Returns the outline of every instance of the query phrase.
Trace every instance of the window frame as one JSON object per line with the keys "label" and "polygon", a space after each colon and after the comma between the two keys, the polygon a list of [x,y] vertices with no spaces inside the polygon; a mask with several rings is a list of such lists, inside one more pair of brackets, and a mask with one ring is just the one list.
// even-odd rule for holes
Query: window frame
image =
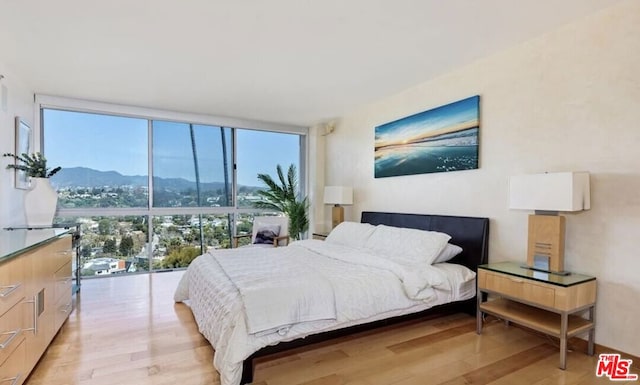
{"label": "window frame", "polygon": [[[254,208],[239,208],[237,197],[237,149],[236,130],[245,129],[299,135],[300,140],[299,167],[299,178],[301,194],[308,195],[308,153],[309,127],[274,123],[248,119],[243,119],[156,109],[45,95],[36,94],[34,99],[35,103],[34,125],[35,129],[35,148],[45,155],[43,116],[43,109],[48,109],[136,118],[147,120],[148,156],[148,177],[149,197],[147,207],[125,208],[60,208],[57,212],[57,216],[68,217],[113,216],[149,216],[148,234],[153,234],[152,218],[160,216],[183,215],[210,215],[231,214],[234,219],[230,226],[233,234],[236,235],[235,220],[237,214],[265,211]],[[223,207],[153,207],[153,148],[152,131],[153,122],[158,120],[171,122],[204,125],[231,128],[232,136],[232,188],[233,206]],[[150,257],[152,250],[146,250]],[[149,273],[153,271],[150,265]]]}

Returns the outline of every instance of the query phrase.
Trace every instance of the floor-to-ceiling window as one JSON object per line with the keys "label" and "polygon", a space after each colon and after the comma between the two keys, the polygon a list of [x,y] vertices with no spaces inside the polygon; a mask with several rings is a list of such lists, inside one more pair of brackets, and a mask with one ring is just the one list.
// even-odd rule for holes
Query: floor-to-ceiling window
{"label": "floor-to-ceiling window", "polygon": [[[301,166],[300,161],[300,154],[299,137],[295,135],[264,131],[250,130],[236,130],[237,156],[237,168],[236,172],[238,185],[236,196],[237,207],[241,209],[236,217],[236,234],[251,234],[253,229],[253,218],[264,213],[256,212],[252,205],[261,197],[255,193],[259,188],[263,187],[256,174],[269,174],[277,181],[276,167],[280,165],[285,173],[291,163],[299,170]],[[249,243],[251,239],[246,237],[239,240],[240,246]]]}
{"label": "floor-to-ceiling window", "polygon": [[230,248],[233,234],[250,232],[254,215],[275,214],[261,212],[253,207],[259,189],[264,188],[257,177],[258,173],[267,173],[276,178],[276,165],[281,165],[285,169],[291,164],[295,164],[304,182],[304,145],[306,138],[304,129],[246,128],[248,124],[216,124],[213,117],[190,121],[191,116],[161,112],[159,118],[147,112],[136,115],[136,108],[125,108],[121,113],[116,106],[97,109],[75,108],[74,103],[52,105],[40,103],[40,124],[42,131],[42,148],[50,166],[62,166],[62,171],[50,179],[59,196],[57,222],[80,223],[82,228],[81,273],[83,277],[90,277],[187,267],[194,257],[213,248]]}

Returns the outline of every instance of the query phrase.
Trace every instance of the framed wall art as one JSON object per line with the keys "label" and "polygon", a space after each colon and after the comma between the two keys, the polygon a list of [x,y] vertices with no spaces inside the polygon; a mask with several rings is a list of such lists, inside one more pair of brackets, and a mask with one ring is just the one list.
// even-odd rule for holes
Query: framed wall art
{"label": "framed wall art", "polygon": [[476,169],[478,168],[479,143],[479,105],[480,95],[470,97],[375,127],[375,178]]}
{"label": "framed wall art", "polygon": [[[15,154],[20,155],[31,152],[32,130],[28,123],[23,119],[19,117],[15,117]],[[29,189],[29,178],[26,171],[19,170],[15,170],[15,187],[19,189]],[[17,159],[15,163],[20,163]]]}

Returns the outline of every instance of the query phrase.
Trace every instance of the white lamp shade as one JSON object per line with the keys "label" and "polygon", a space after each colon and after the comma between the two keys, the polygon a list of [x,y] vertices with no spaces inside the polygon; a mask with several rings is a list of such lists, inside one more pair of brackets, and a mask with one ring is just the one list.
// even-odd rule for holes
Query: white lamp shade
{"label": "white lamp shade", "polygon": [[578,211],[590,209],[590,199],[589,172],[558,172],[517,176],[509,177],[509,204],[511,209],[519,209],[549,211]]}
{"label": "white lamp shade", "polygon": [[351,187],[337,186],[326,186],[324,189],[324,204],[350,205],[353,203],[353,191]]}

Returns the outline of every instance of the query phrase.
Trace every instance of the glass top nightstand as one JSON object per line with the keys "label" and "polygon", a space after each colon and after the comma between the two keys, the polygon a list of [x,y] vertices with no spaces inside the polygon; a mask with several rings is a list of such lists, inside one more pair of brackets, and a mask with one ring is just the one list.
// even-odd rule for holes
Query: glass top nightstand
{"label": "glass top nightstand", "polygon": [[560,286],[567,287],[597,279],[595,277],[579,274],[572,273],[568,275],[558,275],[539,271],[527,268],[516,262],[497,262],[499,263],[494,263],[479,265],[478,268],[497,272],[507,274],[512,276],[530,279],[541,282]]}
{"label": "glass top nightstand", "polygon": [[[516,323],[545,334],[558,338],[560,342],[560,368],[565,370],[567,357],[567,340],[578,335],[588,333],[588,342],[587,353],[593,356],[595,340],[595,313],[597,284],[595,277],[578,274],[559,275],[533,270],[513,261],[478,265],[477,286],[477,333],[481,334],[485,313],[507,321]],[[588,318],[583,318],[583,312],[588,312]]]}

